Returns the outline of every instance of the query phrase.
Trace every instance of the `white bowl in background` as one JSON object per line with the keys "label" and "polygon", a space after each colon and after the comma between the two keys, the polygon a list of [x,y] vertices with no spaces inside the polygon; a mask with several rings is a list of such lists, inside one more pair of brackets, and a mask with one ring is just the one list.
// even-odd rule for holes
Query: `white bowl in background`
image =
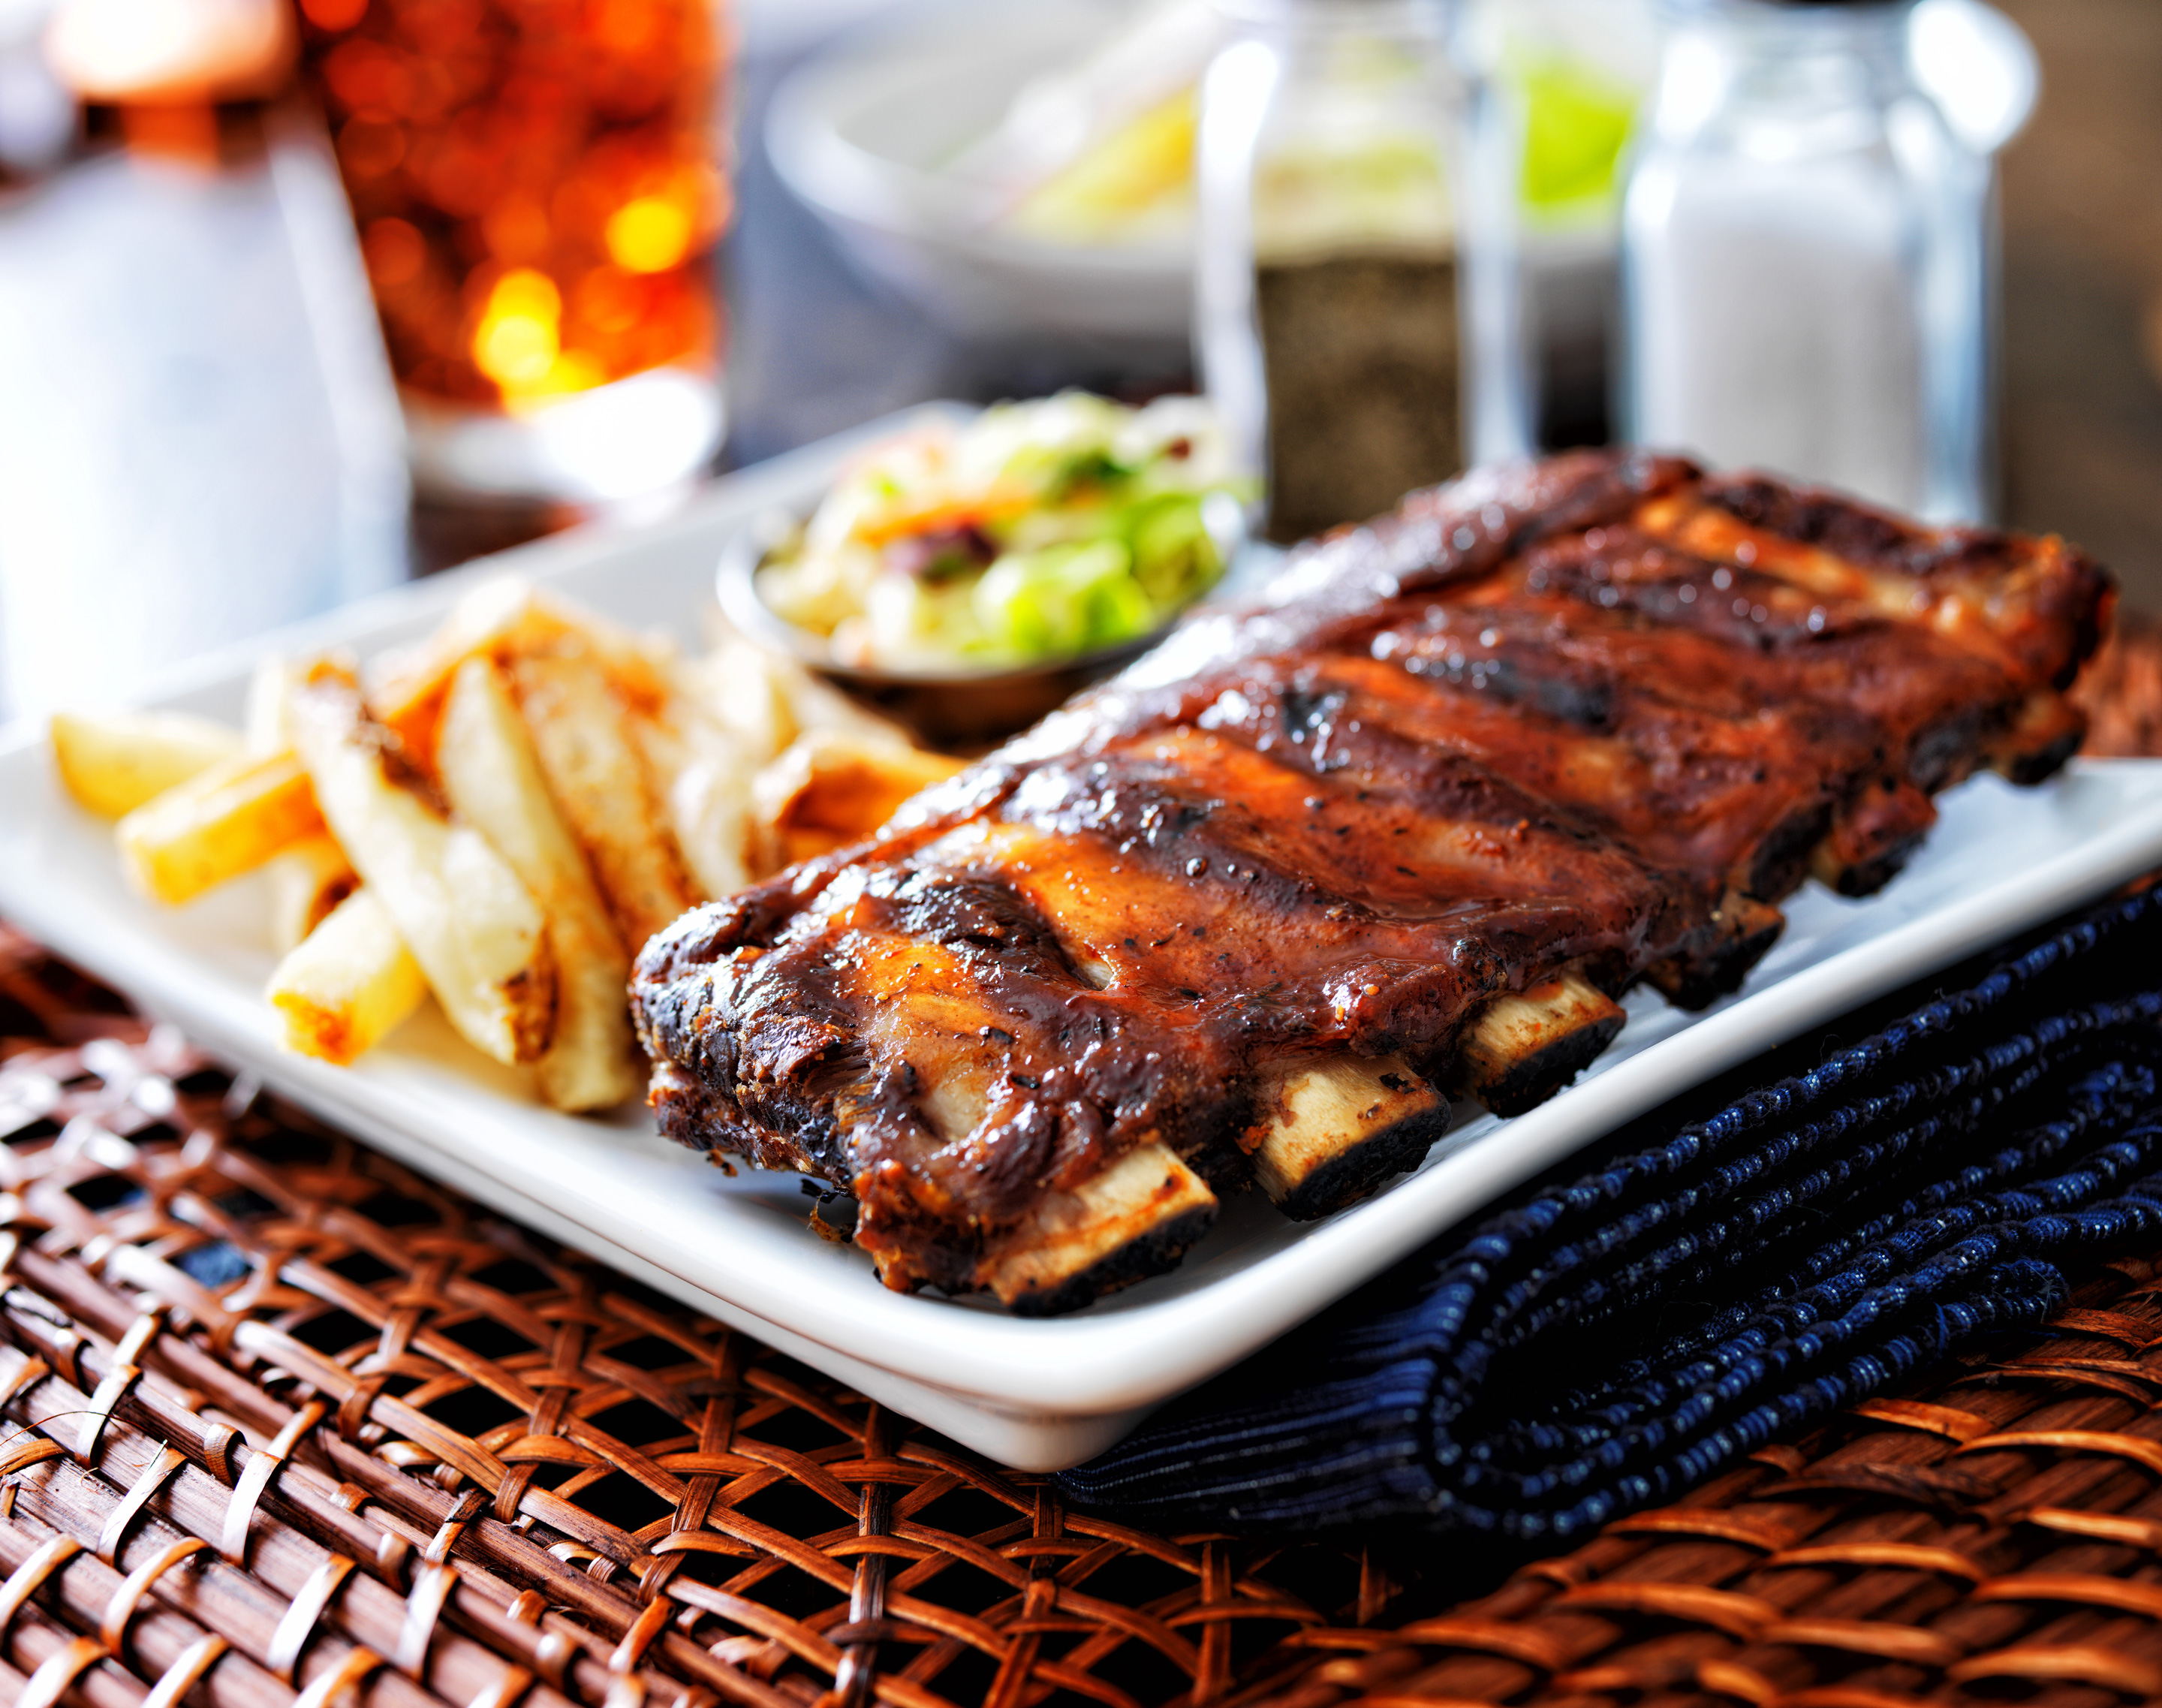
{"label": "white bowl in background", "polygon": [[[784,184],[838,235],[854,262],[951,332],[983,340],[1050,335],[1120,344],[1183,345],[1188,336],[1192,292],[1190,241],[1091,246],[1037,240],[998,227],[995,191],[945,170],[947,162],[996,126],[1025,83],[1095,50],[1137,8],[1133,0],[1026,0],[1026,4],[964,3],[910,21],[853,33],[794,71],[776,92],[765,125],[768,152]],[[2026,122],[2039,89],[2033,47],[2013,20],[1980,0],[1920,0],[1909,39],[1919,80],[1943,105],[1956,133],[1981,153],[2001,148]]]}
{"label": "white bowl in background", "polygon": [[1136,8],[1126,0],[1030,0],[1024,5],[967,5],[941,9],[930,18],[849,39],[795,71],[776,92],[765,124],[767,149],[782,182],[838,234],[856,263],[954,332],[985,339],[1047,334],[1127,344],[1185,343],[1191,306],[1190,245],[1184,243],[1089,246],[1037,240],[997,227],[995,191],[943,169],[966,145],[995,128],[1024,83],[1097,47]]}

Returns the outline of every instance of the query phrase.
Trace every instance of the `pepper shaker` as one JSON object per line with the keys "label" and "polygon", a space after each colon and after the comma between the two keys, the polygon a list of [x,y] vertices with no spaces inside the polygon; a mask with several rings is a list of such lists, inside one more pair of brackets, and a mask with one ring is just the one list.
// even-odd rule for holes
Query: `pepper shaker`
{"label": "pepper shaker", "polygon": [[1204,77],[1197,153],[1200,199],[1195,332],[1203,379],[1248,466],[1267,470],[1269,535],[1287,541],[1390,509],[1407,489],[1449,478],[1464,464],[1455,172],[1461,102],[1447,44],[1448,8],[1428,0],[1233,0],[1233,36]]}

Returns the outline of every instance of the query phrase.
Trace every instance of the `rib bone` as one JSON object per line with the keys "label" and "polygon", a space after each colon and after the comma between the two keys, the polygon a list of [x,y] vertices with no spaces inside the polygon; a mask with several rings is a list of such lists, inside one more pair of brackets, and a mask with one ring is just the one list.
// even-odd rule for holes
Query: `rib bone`
{"label": "rib bone", "polygon": [[1887,777],[1866,788],[1841,812],[1830,831],[1812,852],[1811,875],[1837,894],[1853,896],[1872,894],[1895,875],[1921,843],[1938,816],[1929,797],[1909,781]]}
{"label": "rib bone", "polygon": [[[1045,1190],[1017,1223],[990,1238],[976,1263],[973,1282],[1021,1314],[1052,1314],[1172,1267],[1214,1220],[1219,1200],[1199,1175],[1161,1141],[1151,1136],[1071,1191]],[[916,1110],[944,1147],[964,1144],[989,1114],[993,1087],[1004,1076],[993,1055],[963,1050],[932,1065],[933,1051],[922,1051]],[[933,999],[922,996],[892,1005],[890,1017],[906,1016],[927,1036],[937,1029],[953,1035],[956,1023]]]}
{"label": "rib bone", "polygon": [[1647,968],[1646,979],[1677,1007],[1694,1011],[1737,988],[1750,969],[1767,953],[1784,928],[1784,916],[1775,906],[1730,889],[1712,916],[1713,940],[1688,953],[1661,959]]}
{"label": "rib bone", "polygon": [[1490,1002],[1460,1045],[1457,1065],[1459,1089],[1496,1114],[1507,1116],[1524,1112],[1554,1094],[1601,1052],[1624,1025],[1626,1016],[1620,1007],[1577,974],[1571,971],[1521,993],[1506,993]]}
{"label": "rib bone", "polygon": [[2086,732],[2086,718],[2076,707],[2054,692],[2031,693],[1987,755],[1991,766],[2015,785],[2032,785],[2052,775],[2078,750]]}
{"label": "rib bone", "polygon": [[1264,1087],[1261,1095],[1269,1128],[1252,1154],[1256,1179],[1281,1211],[1296,1220],[1314,1220],[1348,1206],[1369,1194],[1381,1180],[1416,1166],[1449,1124],[1447,1100],[1399,1058],[1370,1059],[1347,1054],[1290,1068]]}
{"label": "rib bone", "polygon": [[[752,1144],[848,1175],[864,1201],[857,1238],[895,1288],[970,1284],[986,1260],[1041,1303],[1122,1240],[1116,1194],[1093,1210],[1081,1182],[1111,1135],[1159,1141],[1222,1197],[1261,1167],[1290,1202],[1400,1124],[1272,1107],[1300,1051],[1315,1100],[1345,1068],[1317,1058],[1402,1053],[1444,1090],[1517,1111],[1572,1075],[1622,1023],[1609,997],[1647,979],[1688,1007],[1731,991],[1778,934],[1778,901],[1804,881],[1820,844],[1833,881],[1864,888],[1895,864],[1930,792],[1995,760],[2025,777],[2055,762],[2075,724],[2050,699],[2089,654],[2112,598],[2100,568],[2056,541],[1920,525],[1762,476],[1708,477],[1684,462],[1616,450],[1480,473],[1301,549],[1265,594],[1203,623],[849,845],[674,923],[645,950],[634,990],[664,1130],[692,1146]],[[1048,1223],[1031,1215],[1050,1175],[1075,1191]],[[965,1079],[994,1105],[966,1124]]]}
{"label": "rib bone", "polygon": [[975,1282],[1021,1315],[1047,1315],[1066,1310],[1130,1282],[1170,1268],[1213,1222],[1219,1203],[1203,1180],[1166,1146],[1154,1140],[1138,1145],[1073,1191],[1046,1193],[1025,1220],[996,1242],[979,1263]]}

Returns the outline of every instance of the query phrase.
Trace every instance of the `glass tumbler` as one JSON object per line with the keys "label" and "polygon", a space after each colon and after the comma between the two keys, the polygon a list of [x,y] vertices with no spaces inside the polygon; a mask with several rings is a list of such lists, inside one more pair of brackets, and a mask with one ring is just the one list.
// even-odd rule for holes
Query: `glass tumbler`
{"label": "glass tumbler", "polygon": [[724,35],[713,0],[303,0],[306,71],[325,106],[405,409],[416,485],[423,494],[604,502],[668,487],[698,471],[717,451],[723,429],[718,373],[723,334],[711,253],[730,212],[718,107]]}

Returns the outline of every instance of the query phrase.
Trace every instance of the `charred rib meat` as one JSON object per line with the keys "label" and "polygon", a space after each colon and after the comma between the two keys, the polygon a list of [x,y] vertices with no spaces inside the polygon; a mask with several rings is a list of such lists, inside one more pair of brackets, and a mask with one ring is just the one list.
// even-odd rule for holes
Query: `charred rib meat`
{"label": "charred rib meat", "polygon": [[1197,616],[1148,658],[901,811],[876,838],[684,917],[645,948],[633,990],[662,1129],[687,1143],[819,1176],[859,1199],[858,1235],[890,1287],[990,1289],[1018,1310],[1062,1310],[1177,1261],[1226,1194],[1257,1178],[1289,1214],[1326,1214],[1415,1163],[1446,1123],[1448,1092],[1512,1113],[1552,1094],[1619,1028],[1613,998],[1641,979],[1688,1005],[1733,988],[1778,932],[1777,902],[1809,876],[1862,894],[1896,873],[1935,817],[1930,796],[1985,765],[2031,783],[2064,763],[2082,727],[2060,694],[2095,645],[2112,597],[2103,572],[2060,541],[1912,525],[1825,494],[1641,453],[1590,452],[1470,477],[1299,549],[1267,594],[1241,611]]}

